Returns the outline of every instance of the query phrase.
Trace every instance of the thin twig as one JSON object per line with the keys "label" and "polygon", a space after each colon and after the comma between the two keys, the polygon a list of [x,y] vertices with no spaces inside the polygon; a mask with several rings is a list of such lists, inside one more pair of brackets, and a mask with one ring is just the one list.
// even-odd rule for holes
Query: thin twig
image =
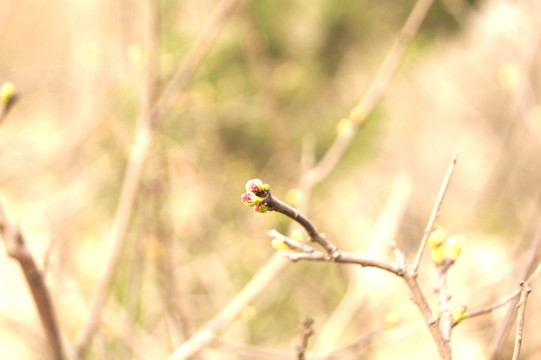
{"label": "thin twig", "polygon": [[285,257],[294,262],[303,260],[308,261],[318,261],[329,262],[331,261],[343,264],[359,265],[363,267],[373,267],[390,272],[398,276],[402,276],[404,269],[399,264],[387,262],[382,260],[342,251],[339,258],[333,259],[326,253],[319,251],[315,251],[310,253],[286,253]]}
{"label": "thin twig", "polygon": [[325,235],[319,232],[309,219],[302,214],[297,210],[284,203],[273,196],[270,191],[268,191],[262,203],[268,206],[269,210],[281,213],[289,217],[301,225],[307,232],[310,237],[310,240],[319,244],[326,250],[328,254],[334,258],[338,258],[340,255],[337,246],[326,239]]}
{"label": "thin twig", "polygon": [[[529,276],[535,266],[538,253],[541,246],[541,222],[537,228],[530,248],[528,251],[527,260],[525,261],[525,265],[519,279],[523,280]],[[510,307],[507,311],[490,346],[491,352],[491,359],[495,359],[504,338],[511,324],[514,308]],[[540,268],[538,268],[535,272]]]}
{"label": "thin twig", "polygon": [[523,281],[521,285],[522,290],[521,291],[520,299],[517,305],[518,310],[517,317],[517,327],[515,339],[515,343],[513,356],[512,360],[518,360],[520,352],[522,341],[523,335],[523,331],[525,316],[526,304],[528,296],[531,290]]}
{"label": "thin twig", "polygon": [[[512,301],[516,299],[520,295],[522,288],[520,287],[515,290],[512,294],[505,299],[489,307],[485,308],[469,313],[468,319],[488,313],[503,306]],[[525,284],[528,286],[538,277],[541,272],[541,264],[539,264],[528,280],[525,281]]]}
{"label": "thin twig", "polygon": [[439,318],[440,326],[444,340],[447,342],[446,346],[451,346],[450,343],[453,320],[453,316],[449,307],[449,302],[450,296],[447,291],[447,277],[448,271],[453,261],[447,260],[439,270],[439,274],[440,280],[438,290],[439,294],[440,312]]}
{"label": "thin twig", "polygon": [[457,161],[458,153],[455,152],[443,180],[438,196],[431,214],[427,225],[424,231],[423,237],[413,264],[411,268],[412,275],[416,277],[423,253],[429,236],[433,229],[434,225],[436,221],[439,216],[439,212],[448,187]]}
{"label": "thin twig", "polygon": [[312,318],[308,317],[303,321],[302,326],[299,332],[299,341],[296,347],[296,360],[305,360],[305,356],[306,350],[308,346],[308,342],[309,338],[313,335],[313,331],[312,327],[314,322]]}
{"label": "thin twig", "polygon": [[307,253],[312,253],[316,251],[316,250],[303,242],[299,242],[292,239],[280,233],[276,230],[269,230],[269,234],[272,238],[277,239],[286,244],[291,249]]}
{"label": "thin twig", "polygon": [[[289,352],[273,350],[249,345],[231,342],[232,341],[221,339],[216,339],[219,348],[232,353],[239,357],[254,359],[272,359],[295,360],[295,356]],[[359,350],[362,345],[365,345],[374,339],[383,332],[384,327],[382,326],[360,336],[354,341],[329,353],[321,354],[318,355],[314,354],[305,355],[307,360],[331,360],[333,359],[340,360],[352,358],[359,359]]]}
{"label": "thin twig", "polygon": [[61,360],[65,359],[65,350],[62,345],[62,341],[60,336],[55,313],[51,298],[43,276],[26,244],[25,238],[19,228],[10,222],[0,203],[0,232],[8,255],[18,261],[32,295],[36,307],[51,351],[55,360]]}

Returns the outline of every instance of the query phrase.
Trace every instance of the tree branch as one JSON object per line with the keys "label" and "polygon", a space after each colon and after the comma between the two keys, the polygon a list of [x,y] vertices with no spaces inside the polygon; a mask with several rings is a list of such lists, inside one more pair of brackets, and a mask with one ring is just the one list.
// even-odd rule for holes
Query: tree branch
{"label": "tree branch", "polygon": [[423,253],[427,243],[428,239],[436,221],[439,216],[439,211],[440,209],[447,190],[457,161],[458,153],[455,152],[443,180],[438,196],[431,214],[427,225],[424,231],[423,237],[413,264],[411,270],[413,277],[417,276],[418,268],[419,268]]}
{"label": "tree branch", "polygon": [[65,354],[58,328],[56,316],[50,295],[43,276],[26,244],[25,238],[19,228],[10,222],[0,203],[0,230],[3,241],[5,245],[7,254],[18,262],[25,277],[28,286],[30,290],[42,324],[50,348],[54,359],[59,360],[65,359]]}

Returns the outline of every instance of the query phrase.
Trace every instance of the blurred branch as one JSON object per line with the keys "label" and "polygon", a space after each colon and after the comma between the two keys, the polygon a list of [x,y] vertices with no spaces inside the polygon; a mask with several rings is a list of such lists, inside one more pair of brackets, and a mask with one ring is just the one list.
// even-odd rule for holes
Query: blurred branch
{"label": "blurred branch", "polygon": [[108,243],[109,247],[105,263],[105,269],[101,279],[90,309],[78,338],[77,345],[78,356],[82,358],[89,344],[98,324],[113,284],[114,277],[125,243],[125,237],[144,166],[153,138],[153,129],[161,114],[170,104],[174,92],[182,90],[186,87],[220,32],[238,0],[223,0],[215,10],[205,30],[196,41],[192,49],[158,100],[154,101],[152,89],[156,84],[157,75],[152,65],[156,63],[158,48],[156,44],[157,39],[156,24],[158,14],[157,3],[151,0],[147,1],[149,17],[146,27],[147,31],[147,63],[141,113],[138,119],[134,143],[131,150],[113,223]]}
{"label": "blurred branch", "polygon": [[532,290],[523,282],[521,284],[521,292],[520,299],[517,305],[518,310],[517,317],[517,326],[514,351],[512,360],[518,360],[522,343],[523,331],[525,316],[526,304],[528,296]]}
{"label": "blurred branch", "polygon": [[433,229],[434,225],[436,221],[439,216],[439,212],[453,173],[457,161],[458,153],[455,152],[443,180],[438,196],[431,214],[426,228],[425,228],[423,237],[413,264],[411,268],[412,275],[416,277],[419,268],[421,259],[429,237]]}
{"label": "blurred branch", "polygon": [[26,244],[25,238],[19,228],[10,222],[0,203],[0,230],[3,242],[5,244],[7,255],[18,261],[32,295],[36,307],[38,311],[41,322],[54,359],[59,360],[65,359],[65,351],[63,347],[51,298],[43,276]]}
{"label": "blurred branch", "polygon": [[413,38],[417,32],[434,0],[418,0],[415,5],[382,63],[368,89],[360,101],[352,110],[348,118],[351,125],[351,131],[344,131],[340,133],[317,165],[313,168],[304,176],[304,180],[308,182],[311,187],[324,179],[334,168],[350,145],[357,132],[359,127],[373,111],[383,98],[395,74],[407,48]]}
{"label": "blurred branch", "polygon": [[[474,312],[469,312],[468,319],[488,313],[503,306],[508,303],[512,301],[517,299],[520,294],[522,290],[522,286],[517,289],[509,296],[505,299],[496,304],[486,308],[478,310]],[[538,277],[541,272],[541,264],[539,264],[536,269],[529,278],[525,281],[525,285],[528,286]]]}
{"label": "blurred branch", "polygon": [[314,321],[312,318],[308,317],[303,322],[301,328],[299,332],[299,342],[296,348],[296,360],[306,360],[305,354],[307,349],[308,343],[309,338],[313,335],[313,330],[312,328]]}
{"label": "blurred branch", "polygon": [[[297,358],[291,352],[279,351],[243,344],[234,343],[223,339],[217,339],[218,347],[222,348],[226,351],[233,353],[238,357],[254,359],[275,359],[294,360]],[[378,335],[383,331],[383,326],[360,336],[354,341],[329,353],[323,354],[308,354],[305,356],[307,360],[340,360],[352,358],[358,359],[361,345],[365,345],[369,343]]]}
{"label": "blurred branch", "polygon": [[450,296],[447,291],[447,274],[449,269],[453,261],[447,260],[444,264],[439,270],[439,284],[438,288],[440,308],[439,313],[439,318],[440,326],[442,333],[444,339],[448,345],[446,345],[450,347],[450,343],[453,320],[453,318],[449,305]]}
{"label": "blurred branch", "polygon": [[[521,274],[520,279],[523,280],[527,278],[533,271],[539,251],[541,247],[541,222],[538,226],[533,239],[532,244],[527,254],[527,260],[525,261],[525,265]],[[491,351],[491,359],[495,359],[496,355],[511,324],[514,307],[509,307],[492,342],[490,347]],[[532,276],[532,277],[538,273],[539,265]],[[519,292],[517,292],[513,298],[517,299]],[[528,284],[531,280],[527,280]]]}
{"label": "blurred branch", "polygon": [[227,21],[231,16],[235,8],[240,0],[221,0],[215,9],[205,28],[196,40],[194,44],[183,63],[178,69],[169,83],[155,104],[153,113],[155,118],[159,119],[164,111],[169,107],[173,100],[175,92],[185,89],[188,84],[193,77],[212,46],[220,34]]}

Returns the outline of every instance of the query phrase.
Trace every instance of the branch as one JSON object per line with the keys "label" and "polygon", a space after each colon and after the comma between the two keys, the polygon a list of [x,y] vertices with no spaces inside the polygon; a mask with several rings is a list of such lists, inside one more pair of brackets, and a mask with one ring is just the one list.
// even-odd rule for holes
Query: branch
{"label": "branch", "polygon": [[458,154],[455,152],[445,175],[436,201],[430,217],[426,228],[425,228],[423,237],[415,259],[411,269],[412,274],[414,277],[418,275],[417,274],[421,259],[429,237],[433,229],[434,225],[436,221],[439,216],[439,211],[449,185],[457,160]]}
{"label": "branch", "polygon": [[309,337],[313,335],[313,331],[312,327],[314,320],[309,317],[304,320],[301,328],[299,334],[299,342],[296,348],[296,360],[305,360],[305,355],[308,344]]}
{"label": "branch", "polygon": [[439,320],[442,333],[443,337],[445,341],[445,346],[450,347],[451,332],[453,323],[453,316],[449,308],[449,304],[450,296],[447,291],[447,274],[449,269],[453,262],[448,259],[446,261],[440,269],[439,273],[440,281],[438,289],[439,294],[440,312]]}
{"label": "branch", "polygon": [[[528,251],[527,260],[525,261],[525,265],[519,279],[524,280],[533,271],[536,261],[538,252],[541,247],[541,222],[537,228],[531,245]],[[501,344],[511,324],[514,308],[509,308],[506,313],[496,334],[490,346],[491,354],[491,359],[495,359]],[[539,271],[539,265],[530,278],[533,278]],[[527,280],[527,285],[530,280]],[[516,296],[518,296],[517,292]]]}
{"label": "branch", "polygon": [[326,250],[329,255],[336,259],[341,256],[337,247],[337,246],[326,239],[325,235],[317,231],[316,227],[312,224],[310,220],[303,215],[297,210],[284,203],[273,196],[270,191],[267,191],[262,201],[262,204],[266,205],[270,211],[275,211],[283,214],[289,217],[301,225],[307,232],[310,237],[310,240],[319,244]]}
{"label": "branch", "polygon": [[3,241],[5,245],[7,254],[14,259],[18,261],[32,295],[36,307],[50,348],[55,360],[65,360],[65,350],[63,349],[53,305],[50,295],[43,276],[26,244],[25,238],[19,228],[10,223],[0,203],[0,230]]}
{"label": "branch", "polygon": [[531,291],[531,290],[523,281],[521,284],[521,292],[520,299],[517,305],[518,310],[517,319],[517,327],[515,339],[515,344],[513,356],[512,360],[518,360],[520,352],[522,342],[524,322],[525,318],[525,314],[527,298]]}
{"label": "branch", "polygon": [[[516,299],[520,294],[522,290],[522,287],[517,288],[512,294],[505,299],[496,304],[489,307],[472,312],[468,315],[468,319],[488,313],[503,306],[512,301]],[[541,272],[541,264],[539,264],[536,269],[530,277],[525,282],[526,286],[528,286],[538,277]]]}

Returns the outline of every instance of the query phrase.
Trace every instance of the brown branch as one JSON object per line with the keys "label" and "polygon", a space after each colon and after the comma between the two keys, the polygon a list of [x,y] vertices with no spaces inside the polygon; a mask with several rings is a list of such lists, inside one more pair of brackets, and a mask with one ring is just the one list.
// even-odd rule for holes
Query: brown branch
{"label": "brown branch", "polygon": [[439,295],[440,311],[439,320],[440,324],[440,328],[442,332],[443,337],[445,341],[445,346],[451,347],[450,343],[452,327],[453,323],[453,316],[449,307],[450,296],[447,291],[447,277],[448,271],[453,262],[448,259],[439,270],[439,284],[438,291]]}
{"label": "brown branch", "polygon": [[284,203],[273,196],[270,191],[267,191],[262,203],[262,204],[267,205],[270,211],[275,211],[283,214],[291,218],[303,227],[307,232],[310,237],[310,240],[319,244],[326,250],[328,254],[334,258],[338,258],[340,255],[337,246],[326,239],[325,235],[317,231],[316,227],[311,222],[308,218],[303,215],[297,210]]}
{"label": "brown branch", "polygon": [[301,328],[299,332],[299,342],[296,347],[296,360],[305,360],[305,355],[308,344],[308,340],[313,334],[313,330],[312,328],[314,321],[312,318],[308,317],[303,321]]}
{"label": "brown branch", "polygon": [[417,277],[412,275],[411,271],[407,271],[402,275],[411,293],[411,298],[420,311],[423,317],[432,337],[435,342],[437,349],[442,360],[448,360],[452,359],[452,356],[450,344],[445,338],[439,326],[439,322],[434,320],[434,315],[418,282]]}
{"label": "brown branch", "polygon": [[7,254],[18,262],[25,277],[28,286],[30,290],[44,330],[50,348],[54,359],[59,360],[65,359],[65,351],[63,348],[55,313],[51,298],[43,276],[26,244],[25,238],[19,228],[10,222],[0,203],[0,230],[3,241],[5,245]]}
{"label": "brown branch", "polygon": [[373,267],[390,272],[398,276],[402,276],[404,269],[399,264],[387,262],[382,260],[363,256],[356,254],[342,251],[339,258],[335,259],[331,258],[328,254],[319,251],[315,251],[310,253],[286,253],[285,257],[294,262],[303,260],[310,261],[335,262],[345,264],[359,265],[363,267]]}
{"label": "brown branch", "polygon": [[520,299],[517,305],[518,310],[517,317],[517,327],[515,339],[515,343],[513,356],[512,360],[518,360],[520,352],[522,341],[523,335],[523,331],[525,316],[526,304],[528,296],[532,290],[523,282],[521,284],[521,292]]}
{"label": "brown branch", "polygon": [[[452,326],[452,316],[447,308],[445,321],[447,325],[441,328],[438,322],[433,321],[433,313],[419,284],[418,285],[416,274],[409,270],[404,259],[402,263],[390,263],[377,259],[365,257],[359,255],[336,250],[330,252],[326,249],[338,249],[335,245],[324,237],[325,244],[321,244],[327,251],[327,253],[309,250],[303,253],[287,253],[286,257],[292,261],[306,260],[313,261],[332,261],[340,263],[354,264],[379,268],[390,272],[404,279],[411,292],[412,299],[419,309],[424,319],[435,342],[441,358],[447,360],[452,359],[450,340],[450,334]],[[268,190],[263,199],[263,204],[267,205],[270,210],[278,211],[290,217],[301,224],[307,231],[310,235],[312,239],[322,239],[321,235],[308,219],[297,211],[272,196]],[[445,288],[445,274],[448,268],[453,263],[449,262],[442,270],[443,288]],[[441,295],[447,297],[446,291],[441,290]],[[294,244],[285,242],[290,246],[294,248]],[[447,301],[441,303],[446,307]],[[302,247],[297,247],[296,250],[302,250]]]}

